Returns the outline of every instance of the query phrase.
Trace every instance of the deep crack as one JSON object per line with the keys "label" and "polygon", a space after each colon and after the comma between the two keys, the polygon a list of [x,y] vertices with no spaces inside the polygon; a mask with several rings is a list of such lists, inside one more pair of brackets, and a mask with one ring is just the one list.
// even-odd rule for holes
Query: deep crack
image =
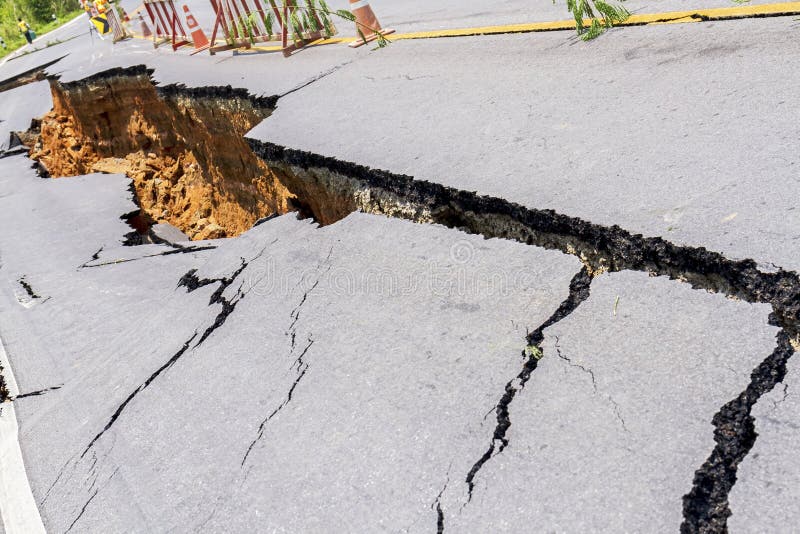
{"label": "deep crack", "polygon": [[715,447],[703,466],[695,472],[692,490],[683,497],[683,522],[680,529],[682,534],[697,533],[707,534],[727,532],[727,520],[731,514],[728,498],[730,491],[735,484],[739,465],[753,447],[757,437],[752,409],[759,399],[784,379],[787,371],[786,363],[794,352],[788,332],[783,328],[777,335],[777,345],[773,352],[753,370],[750,382],[745,390],[734,399],[723,406],[713,417]]}
{"label": "deep crack", "polygon": [[[701,247],[680,246],[660,238],[633,234],[617,226],[602,226],[544,209],[531,209],[503,199],[480,195],[319,155],[250,139],[252,149],[267,165],[280,171],[286,187],[297,197],[292,207],[324,224],[330,224],[357,210],[427,223],[437,223],[488,238],[504,238],[577,256],[585,265],[585,276],[605,271],[637,270],[684,281],[697,288],[718,292],[753,303],[769,303],[773,309],[775,323],[782,327],[777,350],[755,372],[747,390],[720,410],[714,418],[716,449],[695,476],[695,487],[684,499],[684,532],[709,532],[724,528],[728,514],[727,495],[735,479],[737,466],[756,440],[750,411],[757,399],[782,379],[791,349],[782,339],[800,334],[800,275],[779,269],[765,273],[753,260],[732,260]],[[570,296],[547,322],[529,335],[522,372],[506,384],[504,394],[495,408],[497,423],[490,447],[467,475],[470,499],[476,474],[485,463],[508,445],[509,405],[538,365],[544,329],[566,316],[585,299],[571,286]],[[221,294],[233,282],[226,279],[199,280],[193,270],[181,279],[189,291],[216,281],[223,285],[212,296],[210,303],[223,306],[212,325],[203,332],[195,348],[224,322],[244,295],[240,288],[230,300]],[[218,88],[187,89],[177,85],[157,89],[159,97],[174,96],[175,100],[210,97],[252,99],[245,90]],[[151,71],[143,66],[104,72],[61,87],[79,92],[90,81],[109,82],[116,76],[151,75]],[[302,353],[295,363],[299,375],[289,391],[288,400],[308,367]],[[276,104],[276,97],[251,103],[265,112]],[[295,316],[290,331],[292,353],[296,343]],[[196,333],[173,358],[178,358],[187,350]],[[0,375],[0,400],[8,397]],[[98,259],[101,249],[81,268]],[[131,397],[115,413],[119,416]],[[618,406],[610,398],[623,425]],[[151,379],[166,369],[161,367]]]}
{"label": "deep crack", "polygon": [[545,209],[528,208],[501,198],[485,196],[325,156],[248,138],[253,151],[271,168],[278,170],[286,181],[285,185],[297,198],[301,213],[312,217],[323,225],[333,223],[356,211],[379,214],[425,223],[436,223],[487,238],[504,238],[577,256],[592,273],[631,270],[661,275],[687,282],[694,288],[717,292],[749,302],[771,304],[781,325],[792,334],[800,333],[800,276],[792,271],[764,272],[752,259],[732,260],[702,247],[676,245],[660,237],[647,237],[629,232],[617,226],[603,226]]}
{"label": "deep crack", "polygon": [[468,486],[468,503],[472,498],[475,477],[483,466],[487,462],[495,455],[501,453],[509,443],[506,434],[511,425],[510,412],[510,405],[519,391],[524,388],[532,373],[537,367],[542,354],[541,345],[544,339],[544,330],[568,316],[583,302],[590,296],[591,277],[585,267],[571,279],[568,296],[548,319],[527,336],[528,345],[523,353],[523,367],[519,374],[506,384],[504,393],[495,409],[497,422],[490,445],[486,451],[470,470],[465,480]]}

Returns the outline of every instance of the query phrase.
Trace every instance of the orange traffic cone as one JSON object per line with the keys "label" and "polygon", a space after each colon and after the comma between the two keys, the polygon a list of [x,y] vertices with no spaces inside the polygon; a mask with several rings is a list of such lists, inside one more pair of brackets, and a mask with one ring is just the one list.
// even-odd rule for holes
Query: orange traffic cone
{"label": "orange traffic cone", "polygon": [[197,51],[202,50],[209,47],[210,44],[208,39],[191,13],[187,5],[183,5],[183,9],[186,14],[186,20],[188,29],[191,35],[194,46]]}
{"label": "orange traffic cone", "polygon": [[378,20],[369,4],[369,0],[350,0],[350,10],[355,16],[356,20],[357,40],[349,45],[353,49],[378,38],[378,34],[385,36],[396,31],[393,29],[382,29]]}
{"label": "orange traffic cone", "polygon": [[146,23],[141,13],[140,12],[139,17],[140,23],[143,36],[146,40],[152,36],[152,33],[150,29]]}

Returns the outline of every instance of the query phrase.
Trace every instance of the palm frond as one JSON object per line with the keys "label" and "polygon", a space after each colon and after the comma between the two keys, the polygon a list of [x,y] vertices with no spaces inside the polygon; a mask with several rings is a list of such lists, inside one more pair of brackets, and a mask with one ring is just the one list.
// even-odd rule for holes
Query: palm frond
{"label": "palm frond", "polygon": [[[567,9],[572,13],[575,20],[576,30],[584,41],[588,41],[597,37],[613,26],[622,23],[630,17],[630,12],[622,5],[618,3],[611,3],[604,0],[567,0]],[[589,27],[585,25],[588,19]]]}

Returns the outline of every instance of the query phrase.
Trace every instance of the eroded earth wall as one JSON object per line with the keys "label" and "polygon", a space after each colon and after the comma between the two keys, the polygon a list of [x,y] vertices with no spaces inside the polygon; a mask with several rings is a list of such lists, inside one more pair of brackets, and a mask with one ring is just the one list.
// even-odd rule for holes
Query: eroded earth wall
{"label": "eroded earth wall", "polygon": [[39,161],[52,177],[72,176],[95,172],[123,173],[131,178],[141,207],[154,222],[167,222],[181,229],[195,240],[237,235],[251,227],[258,218],[288,211],[290,195],[272,171],[250,151],[242,136],[270,113],[270,99],[252,97],[245,92],[223,87],[192,91],[172,86],[157,90],[145,68],[110,73],[67,85],[51,79],[53,110],[41,119],[38,133],[29,136],[32,158]]}

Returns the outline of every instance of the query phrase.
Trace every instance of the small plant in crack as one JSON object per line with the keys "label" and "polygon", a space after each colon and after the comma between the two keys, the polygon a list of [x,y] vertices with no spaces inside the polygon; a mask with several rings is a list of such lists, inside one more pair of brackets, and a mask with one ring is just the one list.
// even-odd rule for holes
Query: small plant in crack
{"label": "small plant in crack", "polygon": [[529,344],[525,347],[524,352],[524,356],[527,358],[532,358],[538,361],[544,356],[542,349],[538,346]]}
{"label": "small plant in crack", "polygon": [[482,467],[494,456],[501,453],[509,444],[508,431],[511,426],[510,406],[518,393],[524,389],[532,374],[538,368],[538,363],[543,356],[541,346],[544,340],[544,330],[567,317],[583,302],[589,297],[592,278],[585,266],[572,278],[569,288],[569,294],[550,317],[527,336],[528,343],[523,352],[524,361],[521,371],[506,384],[502,395],[495,409],[497,423],[489,446],[485,453],[477,460],[470,470],[465,480],[468,486],[468,503],[471,500],[475,484],[475,478]]}

